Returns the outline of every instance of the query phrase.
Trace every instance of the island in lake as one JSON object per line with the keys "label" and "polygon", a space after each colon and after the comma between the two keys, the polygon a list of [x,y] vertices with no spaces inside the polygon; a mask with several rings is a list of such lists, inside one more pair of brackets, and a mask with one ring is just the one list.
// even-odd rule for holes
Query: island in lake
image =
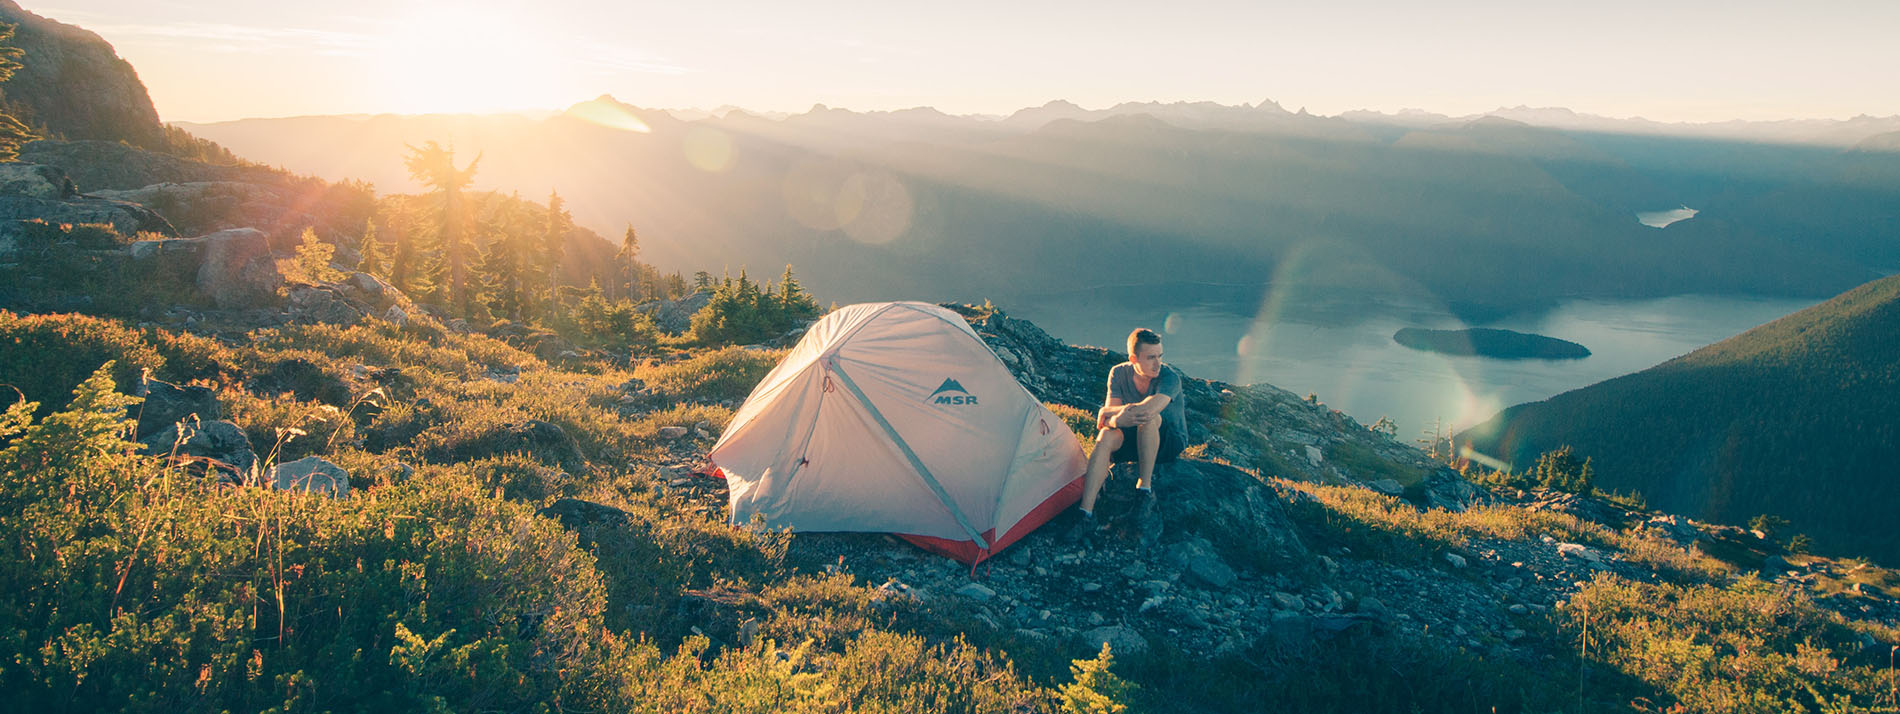
{"label": "island in lake", "polygon": [[1452,330],[1413,328],[1399,329],[1392,337],[1397,343],[1412,349],[1455,355],[1476,356],[1504,359],[1579,359],[1591,355],[1590,350],[1580,344],[1546,336],[1492,328],[1475,328]]}

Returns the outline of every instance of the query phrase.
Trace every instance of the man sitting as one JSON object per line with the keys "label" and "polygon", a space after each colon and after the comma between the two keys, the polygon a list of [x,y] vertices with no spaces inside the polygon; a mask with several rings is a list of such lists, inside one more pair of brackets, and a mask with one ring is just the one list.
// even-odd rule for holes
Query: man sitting
{"label": "man sitting", "polygon": [[1186,431],[1181,378],[1177,371],[1161,362],[1163,351],[1160,335],[1145,328],[1132,331],[1128,338],[1129,362],[1116,365],[1109,373],[1106,404],[1098,413],[1098,434],[1084,480],[1084,489],[1078,506],[1082,518],[1070,532],[1071,542],[1091,536],[1097,528],[1094,511],[1097,497],[1113,462],[1137,462],[1139,502],[1134,513],[1137,525],[1149,525],[1154,511],[1153,474],[1157,461],[1173,461],[1185,447]]}

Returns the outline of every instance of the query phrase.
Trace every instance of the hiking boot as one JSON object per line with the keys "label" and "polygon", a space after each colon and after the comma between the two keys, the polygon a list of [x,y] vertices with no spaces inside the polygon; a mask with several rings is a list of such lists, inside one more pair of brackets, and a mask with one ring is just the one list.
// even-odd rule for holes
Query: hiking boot
{"label": "hiking boot", "polygon": [[1158,512],[1157,499],[1151,492],[1144,492],[1138,499],[1130,518],[1133,531],[1140,545],[1145,548],[1151,548],[1158,544],[1162,530],[1162,518]]}
{"label": "hiking boot", "polygon": [[1093,538],[1099,530],[1097,519],[1091,514],[1085,514],[1081,515],[1063,536],[1063,542],[1074,545],[1087,545]]}

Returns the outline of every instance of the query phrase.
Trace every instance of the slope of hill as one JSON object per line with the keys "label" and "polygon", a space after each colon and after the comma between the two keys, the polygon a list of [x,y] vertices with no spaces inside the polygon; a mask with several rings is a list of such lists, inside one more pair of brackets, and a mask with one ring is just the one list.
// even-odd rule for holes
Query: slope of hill
{"label": "slope of hill", "polygon": [[21,8],[15,0],[0,0],[0,21],[18,26],[12,44],[24,50],[23,68],[0,88],[0,102],[25,124],[72,139],[122,141],[149,148],[159,148],[164,141],[164,131],[154,107],[131,64],[118,57],[113,47],[94,32],[39,16]]}
{"label": "slope of hill", "polygon": [[1728,522],[1742,522],[1759,513],[1783,516],[1827,550],[1900,558],[1900,532],[1893,517],[1900,498],[1900,379],[1900,275],[1870,282],[1829,301],[1655,367],[1538,402],[1515,406],[1457,438],[1523,467],[1539,453],[1565,443],[1594,460],[1602,487],[1643,493],[1652,507]]}

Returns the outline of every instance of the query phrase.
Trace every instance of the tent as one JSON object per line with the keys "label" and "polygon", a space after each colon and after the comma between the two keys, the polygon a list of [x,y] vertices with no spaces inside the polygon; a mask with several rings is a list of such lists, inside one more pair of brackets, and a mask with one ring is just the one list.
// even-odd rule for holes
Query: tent
{"label": "tent", "polygon": [[800,341],[750,394],[709,454],[714,475],[727,478],[733,522],[804,531],[886,532],[974,565],[1039,527],[1079,498],[1086,461],[1074,432],[1021,386],[959,314],[923,302],[857,304],[836,310],[812,325]]}

